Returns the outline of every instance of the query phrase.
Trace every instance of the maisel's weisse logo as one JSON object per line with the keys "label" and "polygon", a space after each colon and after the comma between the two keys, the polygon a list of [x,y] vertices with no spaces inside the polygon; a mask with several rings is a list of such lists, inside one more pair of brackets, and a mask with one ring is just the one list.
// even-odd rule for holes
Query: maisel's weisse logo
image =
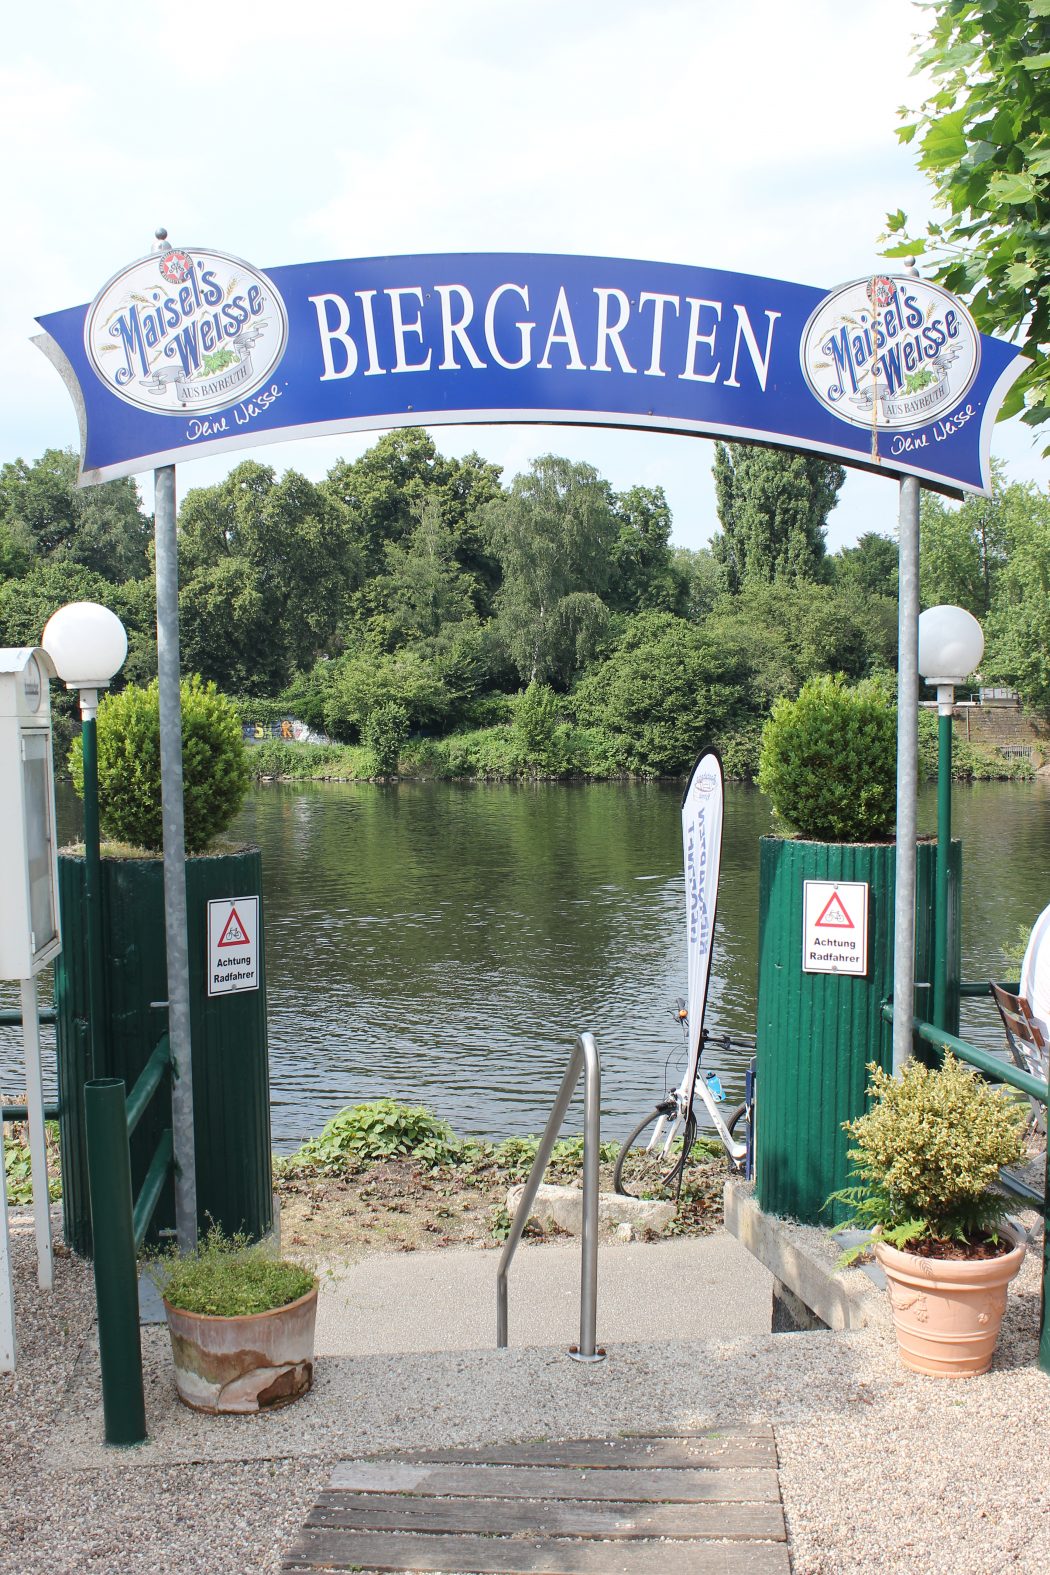
{"label": "maisel's weisse logo", "polygon": [[118,273],[98,294],[87,313],[84,331],[85,347],[91,365],[104,384],[125,401],[144,410],[178,416],[221,409],[252,394],[268,380],[283,355],[287,339],[287,314],[281,297],[267,277],[240,259],[208,249],[186,248],[151,254]]}
{"label": "maisel's weisse logo", "polygon": [[811,316],[802,337],[801,360],[806,380],[819,401],[834,415],[853,425],[893,430],[923,426],[954,408],[970,389],[980,364],[980,336],[969,314],[958,300],[937,286],[911,277],[874,276],[844,285],[826,297]]}

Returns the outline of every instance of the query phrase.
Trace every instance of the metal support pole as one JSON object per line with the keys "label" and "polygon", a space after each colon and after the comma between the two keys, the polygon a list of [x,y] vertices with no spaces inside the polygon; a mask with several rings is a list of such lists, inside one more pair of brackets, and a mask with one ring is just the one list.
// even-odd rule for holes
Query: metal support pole
{"label": "metal support pole", "polygon": [[938,817],[932,1022],[941,1030],[948,1030],[948,959],[949,873],[951,838],[951,796],[954,690],[952,686],[938,686]]}
{"label": "metal support pole", "polygon": [[48,1291],[53,1287],[54,1268],[50,1218],[50,1200],[47,1170],[37,988],[35,976],[21,981],[21,996],[30,1152],[38,1286]]}
{"label": "metal support pole", "polygon": [[83,810],[85,861],[84,910],[87,969],[87,996],[89,1039],[89,1062],[92,1077],[102,1077],[108,1070],[104,1063],[105,1036],[102,1023],[104,999],[100,840],[96,718],[97,694],[96,689],[82,689],[80,693],[83,776]]}
{"label": "metal support pole", "polygon": [[155,531],[164,884],[166,924],[168,1023],[173,1070],[172,1113],[175,1173],[176,1228],[179,1250],[186,1254],[196,1249],[197,1217],[191,1033],[190,1022],[182,755],[177,551],[174,465],[155,470]]}
{"label": "metal support pole", "polygon": [[127,1446],[143,1441],[146,1436],[130,1160],[124,1082],[119,1079],[89,1080],[85,1085],[85,1116],[102,1391],[106,1443]]}
{"label": "metal support pole", "polygon": [[599,1195],[600,1126],[600,1065],[593,1035],[584,1032],[577,1041],[584,1058],[584,1093],[585,1097],[582,1220],[580,1332],[579,1349],[568,1354],[578,1361],[594,1362],[604,1360],[604,1352],[598,1355],[596,1346],[597,1268]]}
{"label": "metal support pole", "polygon": [[917,478],[905,477],[900,482],[899,543],[898,693],[896,860],[894,965],[893,1070],[898,1073],[913,1054],[911,1023],[914,1007],[914,970],[918,754],[918,680],[919,534],[920,487]]}

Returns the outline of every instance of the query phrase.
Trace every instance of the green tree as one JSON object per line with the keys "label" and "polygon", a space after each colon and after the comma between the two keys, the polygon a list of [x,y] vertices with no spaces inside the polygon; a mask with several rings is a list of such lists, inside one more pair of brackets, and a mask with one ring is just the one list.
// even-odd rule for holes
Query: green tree
{"label": "green tree", "polygon": [[[188,493],[180,511],[180,603],[188,661],[225,689],[248,694],[272,694],[298,669],[306,669],[338,645],[338,631],[361,572],[361,552],[350,513],[320,488],[292,470],[277,481],[273,469],[250,461],[240,464],[218,485]],[[229,602],[223,629],[223,598]]]}
{"label": "green tree", "polygon": [[[894,538],[875,532],[866,532],[859,537],[855,545],[841,548],[829,561],[834,583],[838,587],[854,589],[864,595],[884,595],[896,598],[898,587],[898,547]],[[933,496],[924,489],[923,499]]]}
{"label": "green tree", "polygon": [[674,548],[671,554],[671,571],[679,583],[680,591],[674,611],[692,620],[699,620],[706,616],[714,606],[721,592],[719,565],[710,549]]}
{"label": "green tree", "polygon": [[381,656],[350,654],[331,665],[334,669],[328,682],[324,713],[326,731],[339,741],[354,742],[360,740],[371,715],[381,707],[397,703],[403,708],[412,727],[429,730],[444,718],[448,705],[448,696],[432,664],[411,650],[404,649],[392,654]]}
{"label": "green tree", "polygon": [[1050,194],[1050,120],[1047,97],[1050,68],[1050,2],[1038,0],[932,0],[932,31],[918,50],[916,69],[932,75],[934,92],[897,132],[901,142],[918,141],[919,165],[932,181],[935,201],[946,217],[929,225],[925,236],[908,237],[908,218],[902,210],[888,216],[889,257],[926,256],[936,279],[967,300],[980,329],[1013,335],[1033,360],[1004,402],[1003,416],[1027,407],[1024,420],[1035,426],[1050,419],[1050,363],[1046,354],[1050,337]]}
{"label": "green tree", "polygon": [[819,579],[824,561],[826,521],[846,476],[842,467],[807,455],[782,452],[753,445],[717,443],[714,468],[717,508],[722,530],[712,543],[724,587],[733,593],[750,580],[793,581]]}
{"label": "green tree", "polygon": [[1045,710],[1050,706],[1050,498],[1029,485],[1014,484],[1002,492],[999,528],[1005,541],[1005,553],[995,581],[992,608],[985,623],[986,651],[981,671],[985,679],[1017,688],[1027,705]]}
{"label": "green tree", "polygon": [[371,751],[374,759],[376,774],[380,776],[393,776],[397,773],[401,752],[409,736],[410,725],[408,713],[398,701],[383,701],[371,710],[362,728],[362,741]]}
{"label": "green tree", "polygon": [[850,586],[750,582],[736,597],[724,596],[703,626],[709,639],[740,651],[749,676],[748,685],[752,715],[764,717],[778,696],[794,696],[809,678],[833,672],[854,680],[896,665],[897,606],[893,598],[866,593]]}
{"label": "green tree", "polygon": [[514,706],[512,733],[520,757],[525,764],[547,770],[554,765],[554,745],[557,723],[557,701],[554,692],[547,685],[532,681],[518,698]]}
{"label": "green tree", "polygon": [[747,711],[747,670],[740,648],[710,637],[706,630],[670,615],[648,613],[630,620],[620,645],[608,659],[592,668],[581,680],[572,697],[579,721],[608,733],[614,758],[629,770],[647,774],[675,774],[686,770],[704,743],[716,743]]}
{"label": "green tree", "polygon": [[453,554],[459,567],[470,576],[477,611],[485,617],[491,609],[491,597],[498,583],[498,569],[486,541],[481,519],[482,508],[500,493],[500,467],[484,462],[475,452],[458,461],[440,455],[431,437],[421,428],[401,428],[386,434],[355,462],[337,461],[322,485],[355,519],[365,554],[365,567],[370,576],[384,573],[387,544],[399,544],[414,532],[426,504],[435,503],[451,539]]}
{"label": "green tree", "polygon": [[612,498],[612,508],[619,530],[611,549],[612,567],[610,580],[609,605],[616,610],[635,612],[652,608],[670,611],[678,611],[683,589],[681,578],[675,573],[669,543],[672,524],[672,514],[662,487],[635,486]]}
{"label": "green tree", "polygon": [[136,482],[131,477],[81,489],[76,485],[80,462],[72,451],[49,449],[31,465],[20,459],[0,468],[0,525],[5,535],[33,543],[33,555],[80,564],[116,583],[139,578],[149,573],[149,549],[152,537],[152,521],[142,513]]}
{"label": "green tree", "polygon": [[548,454],[534,462],[529,472],[514,479],[510,492],[489,504],[486,515],[490,538],[502,571],[502,587],[496,602],[498,626],[523,681],[540,680],[564,688],[592,656],[608,620],[607,593],[611,572],[611,555],[618,529],[609,486],[591,466]]}
{"label": "green tree", "polygon": [[920,514],[920,589],[923,606],[946,604],[961,605],[980,619],[986,616],[994,600],[997,578],[1008,551],[1010,515],[1015,514],[1023,491],[1006,484],[1002,466],[993,465],[995,491],[991,498],[971,495],[960,505],[950,504],[925,489],[922,494]]}
{"label": "green tree", "polygon": [[429,495],[420,503],[418,520],[411,532],[400,540],[387,542],[384,551],[384,572],[369,583],[362,594],[361,605],[372,608],[379,641],[388,649],[434,638],[444,626],[469,620],[474,614],[473,582],[457,563],[453,538],[444,526],[437,497]]}

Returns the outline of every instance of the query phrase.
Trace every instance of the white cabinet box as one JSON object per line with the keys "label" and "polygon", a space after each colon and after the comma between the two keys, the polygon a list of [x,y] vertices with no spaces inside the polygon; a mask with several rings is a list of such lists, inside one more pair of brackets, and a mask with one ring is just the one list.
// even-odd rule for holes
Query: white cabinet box
{"label": "white cabinet box", "polygon": [[43,648],[0,648],[0,853],[3,857],[0,884],[0,979],[28,979],[41,970],[61,949],[58,906],[55,813],[49,683],[55,669]]}

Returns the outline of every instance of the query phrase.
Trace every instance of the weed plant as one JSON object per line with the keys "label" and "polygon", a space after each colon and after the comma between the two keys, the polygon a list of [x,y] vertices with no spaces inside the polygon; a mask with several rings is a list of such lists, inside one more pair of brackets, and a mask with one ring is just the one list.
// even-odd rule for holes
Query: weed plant
{"label": "weed plant", "polygon": [[171,1255],[155,1260],[150,1269],[169,1303],[180,1310],[212,1316],[233,1317],[261,1313],[285,1306],[307,1294],[317,1284],[314,1276],[299,1265],[276,1257],[266,1246],[251,1242],[241,1234],[229,1236],[213,1224],[194,1255],[182,1257]]}

